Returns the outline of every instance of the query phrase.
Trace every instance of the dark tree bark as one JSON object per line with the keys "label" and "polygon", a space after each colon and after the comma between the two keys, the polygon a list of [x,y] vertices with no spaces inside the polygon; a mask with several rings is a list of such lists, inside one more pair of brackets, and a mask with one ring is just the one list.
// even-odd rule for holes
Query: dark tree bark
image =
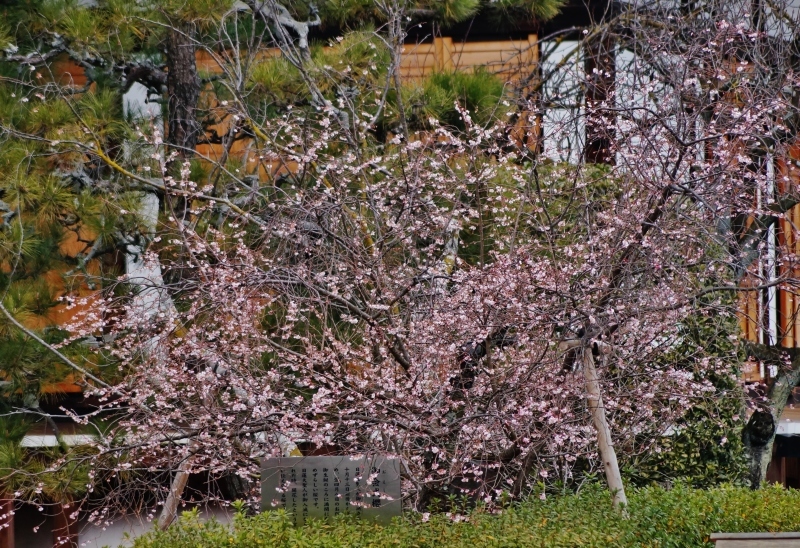
{"label": "dark tree bark", "polygon": [[751,488],[757,489],[765,484],[767,470],[771,460],[777,425],[793,389],[800,381],[800,356],[795,349],[784,349],[751,344],[748,349],[757,359],[775,362],[779,362],[781,358],[781,353],[792,355],[792,362],[787,366],[779,369],[779,373],[773,384],[768,388],[765,400],[759,408],[754,412],[742,432],[742,437],[749,465],[749,476]]}
{"label": "dark tree bark", "polygon": [[774,414],[780,415],[780,407],[767,406],[755,411],[742,432],[743,442],[748,454],[750,486],[754,489],[759,488],[765,480],[767,468],[770,464],[776,429],[776,418]]}
{"label": "dark tree bark", "polygon": [[197,120],[197,108],[200,92],[200,80],[197,73],[195,53],[196,49],[191,24],[183,24],[170,29],[167,41],[167,82],[168,104],[168,130],[167,141],[175,150],[181,159],[192,157],[202,130]]}
{"label": "dark tree bark", "polygon": [[584,66],[586,81],[586,108],[585,137],[584,160],[589,163],[614,164],[613,135],[616,117],[613,107],[616,68],[615,63],[615,42],[610,35],[605,35],[588,40],[584,52]]}
{"label": "dark tree bark", "polygon": [[139,64],[132,64],[126,67],[123,73],[124,76],[123,81],[122,91],[127,92],[136,81],[154,92],[158,92],[163,93],[163,90],[167,83],[167,73],[161,68],[149,63],[143,63]]}
{"label": "dark tree bark", "polygon": [[[173,163],[179,164],[193,155],[202,130],[197,120],[197,108],[200,92],[200,81],[197,72],[195,52],[196,48],[191,23],[180,23],[170,28],[167,43],[168,134],[165,142],[179,155]],[[158,528],[165,529],[175,520],[182,494],[188,481],[191,467],[191,459],[186,459],[181,464],[174,477],[159,520]],[[185,214],[188,204],[183,200],[179,203],[169,204],[179,219]],[[174,171],[173,166],[168,166],[168,171]]]}

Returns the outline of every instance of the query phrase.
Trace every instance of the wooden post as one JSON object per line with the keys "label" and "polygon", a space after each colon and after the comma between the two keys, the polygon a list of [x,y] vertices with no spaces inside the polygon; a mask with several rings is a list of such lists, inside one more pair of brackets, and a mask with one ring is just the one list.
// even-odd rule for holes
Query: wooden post
{"label": "wooden post", "polygon": [[0,548],[15,548],[14,515],[14,501],[13,496],[6,494],[0,493]]}
{"label": "wooden post", "polygon": [[[544,128],[543,124],[544,108],[542,100],[542,93],[539,89],[532,98],[533,98],[536,109],[534,123],[534,127],[528,129],[528,133],[526,140],[526,146],[538,154],[543,154],[544,136]],[[542,68],[539,59],[538,35],[534,34],[529,34],[528,39],[529,48],[528,59],[529,71],[536,71],[537,77],[531,81],[530,86],[538,86],[543,78]],[[529,90],[524,90],[522,96],[529,96]]]}
{"label": "wooden post", "polygon": [[613,109],[615,85],[615,43],[612,37],[606,35],[586,41],[584,53],[584,64],[586,83],[586,106],[585,137],[584,160],[589,163],[600,163],[613,165],[616,161],[613,148],[614,128],[616,121],[616,114]]}
{"label": "wooden post", "polygon": [[781,485],[785,488],[787,487],[787,457],[780,457],[780,481]]}
{"label": "wooden post", "polygon": [[[781,290],[779,320],[780,324],[779,331],[782,337],[782,346],[791,348],[795,347],[793,315],[795,311],[795,301],[794,296],[791,291]],[[780,219],[780,243],[792,251],[795,245],[793,229],[791,219]],[[781,276],[789,274],[789,266],[783,265],[779,267]]]}
{"label": "wooden post", "polygon": [[53,532],[53,544],[54,548],[78,548],[79,542],[78,520],[76,515],[77,507],[69,502],[58,504],[55,505]]}
{"label": "wooden post", "polygon": [[[793,294],[793,308],[789,311],[792,319],[791,326],[793,334],[794,343],[794,347],[797,347],[800,340],[800,298]],[[791,210],[791,217],[792,221],[789,227],[789,230],[796,231],[800,220],[800,208],[796,204]],[[800,239],[797,238],[797,234],[793,231],[793,245],[789,253],[797,253],[800,249]],[[799,273],[797,266],[792,266],[792,279],[797,278]]]}
{"label": "wooden post", "polygon": [[448,37],[434,38],[435,58],[436,67],[438,71],[445,71],[445,72],[454,70],[453,51],[453,47],[452,38]]}
{"label": "wooden post", "polygon": [[603,462],[607,483],[612,494],[614,507],[624,511],[627,501],[616,455],[613,445],[602,398],[599,381],[590,343],[590,347],[582,347],[583,361],[583,368],[586,385],[588,406],[597,432],[599,453]]}

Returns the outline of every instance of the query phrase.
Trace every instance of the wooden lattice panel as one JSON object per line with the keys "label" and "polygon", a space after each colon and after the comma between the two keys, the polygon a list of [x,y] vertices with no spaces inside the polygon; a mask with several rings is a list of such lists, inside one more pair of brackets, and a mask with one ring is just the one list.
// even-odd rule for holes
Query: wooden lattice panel
{"label": "wooden lattice panel", "polygon": [[417,80],[441,71],[471,71],[478,67],[484,67],[490,72],[496,74],[508,82],[515,82],[535,69],[538,59],[537,35],[531,35],[525,40],[517,40],[455,43],[450,37],[435,38],[432,43],[415,44],[405,44],[400,67],[402,76],[406,79]]}

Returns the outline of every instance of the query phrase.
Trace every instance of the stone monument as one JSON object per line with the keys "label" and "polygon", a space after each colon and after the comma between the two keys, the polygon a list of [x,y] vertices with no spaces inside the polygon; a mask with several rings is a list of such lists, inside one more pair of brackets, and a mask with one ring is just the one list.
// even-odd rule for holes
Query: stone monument
{"label": "stone monument", "polygon": [[345,513],[383,523],[389,523],[392,517],[399,516],[402,508],[399,463],[397,459],[379,455],[369,456],[319,456],[267,458],[262,461],[262,510],[283,508],[288,512],[294,525],[301,526],[310,518],[328,518]]}

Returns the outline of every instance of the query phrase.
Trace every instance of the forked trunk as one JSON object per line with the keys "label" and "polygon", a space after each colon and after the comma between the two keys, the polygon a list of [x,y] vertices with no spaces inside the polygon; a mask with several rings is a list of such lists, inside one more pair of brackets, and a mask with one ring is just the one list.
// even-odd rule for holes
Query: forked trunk
{"label": "forked trunk", "polygon": [[[779,364],[778,375],[768,389],[765,400],[752,414],[742,432],[742,438],[749,466],[749,477],[751,488],[757,489],[765,484],[767,472],[771,460],[776,431],[784,409],[794,388],[800,383],[800,356],[795,349],[785,349],[757,344],[749,343],[747,349],[750,354],[757,359],[770,363]],[[790,364],[785,362],[787,355],[792,356]]]}

